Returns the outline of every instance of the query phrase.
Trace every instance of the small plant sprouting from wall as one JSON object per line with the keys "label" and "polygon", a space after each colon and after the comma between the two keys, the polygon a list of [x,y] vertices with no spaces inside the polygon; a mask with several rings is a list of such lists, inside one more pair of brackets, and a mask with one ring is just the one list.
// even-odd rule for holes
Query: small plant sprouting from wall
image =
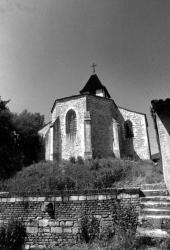
{"label": "small plant sprouting from wall", "polygon": [[98,244],[102,247],[107,247],[112,246],[111,250],[112,249],[134,249],[135,243],[135,236],[137,225],[138,214],[134,205],[130,203],[126,204],[122,204],[117,201],[113,201],[112,210],[112,223],[110,220],[109,224],[104,224],[97,218],[93,215],[89,214],[85,211],[82,216],[80,222],[80,237],[81,241],[90,244],[94,242]]}
{"label": "small plant sprouting from wall", "polygon": [[92,243],[96,238],[97,240],[99,236],[100,226],[100,222],[97,218],[92,215],[88,215],[85,211],[84,213],[81,217],[80,222],[80,239],[85,242],[88,243]]}
{"label": "small plant sprouting from wall", "polygon": [[26,229],[22,222],[17,220],[13,220],[13,219],[6,225],[1,226],[0,231],[0,249],[3,250],[22,250],[22,247],[25,241],[26,233]]}
{"label": "small plant sprouting from wall", "polygon": [[134,205],[130,203],[131,204],[121,204],[121,203],[116,201],[116,202],[113,203],[113,211],[112,216],[113,220],[113,224],[115,232],[115,237],[123,249],[126,247],[126,249],[133,249],[134,245],[134,240],[137,227],[138,219],[138,214]]}
{"label": "small plant sprouting from wall", "polygon": [[55,211],[54,206],[51,202],[47,205],[46,210],[52,220],[53,219],[55,218]]}
{"label": "small plant sprouting from wall", "polygon": [[25,210],[28,210],[29,206],[29,202],[28,201],[24,201],[26,202],[23,202],[23,206]]}

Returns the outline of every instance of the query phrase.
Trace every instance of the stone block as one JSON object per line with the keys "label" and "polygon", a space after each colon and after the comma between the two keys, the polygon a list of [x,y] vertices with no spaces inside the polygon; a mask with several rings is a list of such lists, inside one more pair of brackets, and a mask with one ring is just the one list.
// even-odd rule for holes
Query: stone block
{"label": "stone block", "polygon": [[50,233],[50,228],[45,228],[42,230],[46,233]]}
{"label": "stone block", "polygon": [[105,195],[98,195],[98,200],[106,200],[107,198],[107,196]]}
{"label": "stone block", "polygon": [[23,197],[16,197],[16,202],[21,202],[25,199]]}
{"label": "stone block", "polygon": [[38,232],[38,227],[26,227],[26,233],[31,234],[37,234]]}
{"label": "stone block", "polygon": [[14,198],[10,198],[9,201],[10,202],[15,202],[16,200],[15,196]]}
{"label": "stone block", "polygon": [[[26,201],[30,201],[35,202],[37,201],[38,197],[26,197]],[[24,200],[25,202],[25,197]]]}
{"label": "stone block", "polygon": [[60,195],[59,197],[55,197],[55,201],[59,201],[58,202],[62,201],[62,197]]}
{"label": "stone block", "polygon": [[45,201],[45,197],[37,197],[37,201],[40,202],[41,201]]}
{"label": "stone block", "polygon": [[77,201],[79,197],[80,196],[70,196],[69,199],[71,201]]}
{"label": "stone block", "polygon": [[39,227],[47,227],[49,224],[49,220],[45,219],[41,219],[43,220],[39,220]]}
{"label": "stone block", "polygon": [[60,234],[62,233],[62,227],[51,227],[51,233]]}
{"label": "stone block", "polygon": [[87,195],[87,200],[97,200],[98,199],[98,195]]}
{"label": "stone block", "polygon": [[80,201],[86,200],[86,196],[84,195],[80,195],[79,198]]}
{"label": "stone block", "polygon": [[72,231],[73,234],[77,234],[79,232],[79,228],[78,227],[74,227],[72,230]]}
{"label": "stone block", "polygon": [[59,221],[53,220],[55,221],[49,221],[49,226],[55,227],[53,226],[59,226]]}
{"label": "stone block", "polygon": [[60,226],[65,226],[65,221],[60,221]]}
{"label": "stone block", "polygon": [[65,224],[66,227],[69,227],[73,226],[73,221],[66,221]]}
{"label": "stone block", "polygon": [[69,199],[69,197],[65,196],[63,197],[63,201],[68,201]]}
{"label": "stone block", "polygon": [[102,216],[100,215],[95,215],[96,218],[100,220]]}
{"label": "stone block", "polygon": [[122,193],[118,195],[117,198],[120,199],[127,199],[131,198],[131,195],[130,194]]}
{"label": "stone block", "polygon": [[7,202],[7,198],[1,198],[1,202]]}
{"label": "stone block", "polygon": [[63,232],[66,233],[72,233],[72,228],[63,228]]}

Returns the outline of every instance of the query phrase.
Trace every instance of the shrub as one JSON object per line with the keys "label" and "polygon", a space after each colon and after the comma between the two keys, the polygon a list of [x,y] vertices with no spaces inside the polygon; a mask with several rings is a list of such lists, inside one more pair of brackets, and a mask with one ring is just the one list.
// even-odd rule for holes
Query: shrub
{"label": "shrub", "polygon": [[80,156],[78,156],[77,159],[77,163],[81,165],[84,165],[84,161],[82,157]]}
{"label": "shrub", "polygon": [[87,243],[91,243],[96,239],[99,237],[99,228],[100,222],[97,218],[92,215],[87,215],[86,211],[82,216],[80,222],[80,236],[81,240],[86,242]]}
{"label": "shrub", "polygon": [[76,162],[76,160],[74,156],[71,156],[69,159],[70,163],[75,164]]}
{"label": "shrub", "polygon": [[15,220],[11,220],[11,221],[9,224],[5,225],[2,226],[0,230],[0,249],[3,250],[21,250],[25,240],[26,234],[26,230],[23,224],[19,221]]}
{"label": "shrub", "polygon": [[133,249],[134,247],[134,239],[136,231],[138,219],[138,213],[137,213],[134,205],[130,203],[131,204],[121,204],[121,203],[116,201],[116,202],[113,203],[113,212],[112,216],[113,220],[113,225],[115,232],[115,238],[114,236],[115,242],[118,242],[118,244],[120,247],[120,249]]}
{"label": "shrub", "polygon": [[100,229],[100,231],[99,237],[100,243],[103,247],[104,246],[108,246],[112,240],[115,235],[115,231],[113,227],[114,226],[108,225],[104,226]]}
{"label": "shrub", "polygon": [[122,204],[119,202],[115,201],[113,204],[113,212],[112,216],[114,225],[116,230],[117,228],[126,232],[126,231],[131,230],[135,233],[136,231],[137,226],[137,222],[138,214],[135,207],[132,203],[128,204]]}
{"label": "shrub", "polygon": [[50,177],[49,182],[49,188],[51,191],[60,190],[70,190],[74,189],[75,185],[75,182],[71,177],[67,176],[60,176],[53,178],[54,177]]}

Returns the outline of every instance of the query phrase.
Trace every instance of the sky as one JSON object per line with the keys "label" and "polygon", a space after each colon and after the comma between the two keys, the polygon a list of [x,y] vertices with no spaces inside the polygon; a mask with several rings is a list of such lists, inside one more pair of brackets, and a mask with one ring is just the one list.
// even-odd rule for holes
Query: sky
{"label": "sky", "polygon": [[153,124],[150,114],[151,99],[165,99],[170,97],[170,0],[164,0],[44,0],[0,0],[0,95],[4,101],[10,99],[9,109],[13,112],[20,112],[25,109],[31,112],[38,112],[45,115],[46,122],[50,121],[50,111],[55,99],[77,94],[82,89],[92,73],[92,62],[97,63],[96,72],[100,80],[107,88],[112,98],[118,106],[141,112],[146,113],[149,124],[149,131],[152,153],[158,152]]}

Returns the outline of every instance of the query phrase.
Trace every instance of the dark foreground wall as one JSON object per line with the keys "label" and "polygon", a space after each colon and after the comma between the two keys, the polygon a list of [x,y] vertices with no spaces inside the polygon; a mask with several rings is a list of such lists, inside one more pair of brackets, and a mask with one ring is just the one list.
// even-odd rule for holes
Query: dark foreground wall
{"label": "dark foreground wall", "polygon": [[150,103],[152,103],[152,115],[155,126],[158,144],[159,150],[161,154],[163,169],[164,179],[168,190],[170,193],[170,99],[165,99],[167,100],[154,100]]}
{"label": "dark foreground wall", "polygon": [[129,203],[133,203],[138,211],[139,205],[139,189],[107,189],[100,192],[93,190],[84,193],[70,192],[59,193],[54,196],[45,195],[47,196],[17,197],[16,195],[12,197],[8,197],[8,194],[1,194],[0,203],[0,224],[6,223],[13,218],[22,219],[25,224],[28,238],[26,239],[25,249],[29,249],[37,247],[50,247],[76,244],[79,239],[80,218],[85,211],[88,214],[92,214],[100,220],[101,227],[112,222],[113,202],[117,200],[125,204]]}

